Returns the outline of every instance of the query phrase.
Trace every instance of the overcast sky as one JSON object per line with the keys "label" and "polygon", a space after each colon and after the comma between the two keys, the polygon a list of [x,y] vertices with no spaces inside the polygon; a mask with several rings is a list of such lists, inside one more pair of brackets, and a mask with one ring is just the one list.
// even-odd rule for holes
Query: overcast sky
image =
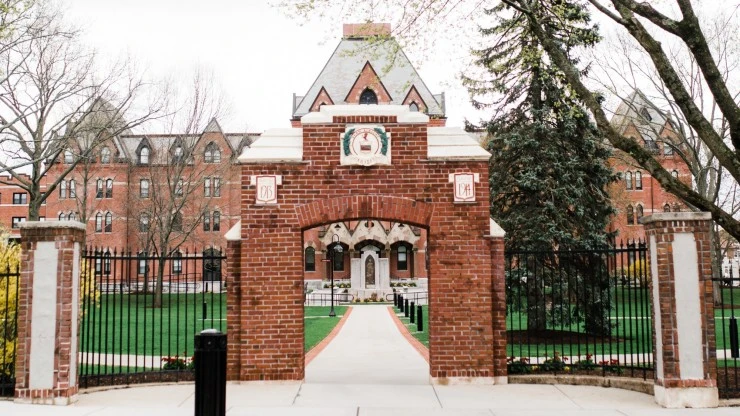
{"label": "overcast sky", "polygon": [[[83,40],[108,60],[128,55],[157,77],[179,77],[184,83],[197,67],[211,72],[229,102],[229,117],[219,120],[226,131],[261,131],[274,127],[289,127],[292,94],[304,95],[327,61],[341,37],[343,22],[315,22],[301,26],[269,5],[267,0],[238,1],[234,0],[66,0],[68,17],[85,31]],[[417,67],[421,76],[433,93],[446,92],[448,125],[461,126],[465,117],[478,121],[481,115],[470,106],[467,94],[457,78],[462,66],[457,62],[451,62],[449,53],[428,57],[415,56],[411,53],[410,60],[423,62]]]}

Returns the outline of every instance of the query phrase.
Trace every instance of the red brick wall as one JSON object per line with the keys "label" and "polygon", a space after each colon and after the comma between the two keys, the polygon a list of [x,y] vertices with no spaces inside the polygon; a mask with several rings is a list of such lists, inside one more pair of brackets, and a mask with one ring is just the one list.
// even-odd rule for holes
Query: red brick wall
{"label": "red brick wall", "polygon": [[[476,204],[453,204],[453,189],[447,178],[450,173],[473,171],[481,174],[480,183],[486,184],[488,180],[487,162],[427,162],[427,124],[398,124],[393,116],[334,117],[334,124],[303,125],[304,164],[242,165],[242,181],[241,318],[229,315],[229,322],[240,318],[242,332],[234,347],[239,349],[240,380],[257,380],[304,379],[303,326],[303,243],[300,231],[331,222],[369,218],[402,222],[427,228],[430,254],[430,369],[432,377],[492,377],[494,373],[493,354],[491,245],[485,238],[489,227],[488,187],[477,186]],[[339,134],[344,133],[346,123],[382,123],[393,138],[393,166],[339,166]],[[258,174],[283,175],[283,185],[279,187],[279,203],[276,207],[255,206],[255,189],[249,185],[249,176]]]}

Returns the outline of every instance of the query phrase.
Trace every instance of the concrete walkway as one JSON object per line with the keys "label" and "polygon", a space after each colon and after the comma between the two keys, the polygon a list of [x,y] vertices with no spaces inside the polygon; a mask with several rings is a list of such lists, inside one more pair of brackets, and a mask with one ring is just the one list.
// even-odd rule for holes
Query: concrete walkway
{"label": "concrete walkway", "polygon": [[[428,365],[400,334],[385,306],[356,306],[339,334],[307,367],[305,383],[259,383],[229,384],[227,388],[227,416],[263,416],[427,416],[461,415],[466,416],[590,416],[594,415],[627,416],[738,415],[740,411],[736,408],[697,410],[687,409],[677,410],[661,409],[655,404],[652,396],[618,389],[560,385],[436,386],[428,383]],[[116,416],[192,416],[194,412],[194,386],[190,384],[124,388],[80,394],[77,404],[65,407],[18,405],[10,401],[0,401],[0,416],[81,416],[85,415]]]}

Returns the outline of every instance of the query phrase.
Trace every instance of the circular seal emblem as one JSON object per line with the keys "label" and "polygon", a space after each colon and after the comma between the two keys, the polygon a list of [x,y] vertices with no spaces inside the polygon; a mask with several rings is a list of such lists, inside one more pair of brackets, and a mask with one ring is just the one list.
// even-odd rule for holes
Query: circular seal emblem
{"label": "circular seal emblem", "polygon": [[342,141],[341,163],[347,165],[358,165],[369,166],[379,164],[390,164],[390,156],[389,152],[390,140],[390,136],[382,126],[372,125],[358,125],[348,128],[342,136]]}

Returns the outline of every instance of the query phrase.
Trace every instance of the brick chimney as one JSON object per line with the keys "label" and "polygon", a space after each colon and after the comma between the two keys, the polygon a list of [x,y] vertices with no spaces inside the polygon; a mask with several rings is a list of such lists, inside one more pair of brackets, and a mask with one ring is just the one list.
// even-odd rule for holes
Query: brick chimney
{"label": "brick chimney", "polygon": [[391,23],[371,23],[357,23],[343,24],[343,39],[364,39],[373,36],[391,36]]}

